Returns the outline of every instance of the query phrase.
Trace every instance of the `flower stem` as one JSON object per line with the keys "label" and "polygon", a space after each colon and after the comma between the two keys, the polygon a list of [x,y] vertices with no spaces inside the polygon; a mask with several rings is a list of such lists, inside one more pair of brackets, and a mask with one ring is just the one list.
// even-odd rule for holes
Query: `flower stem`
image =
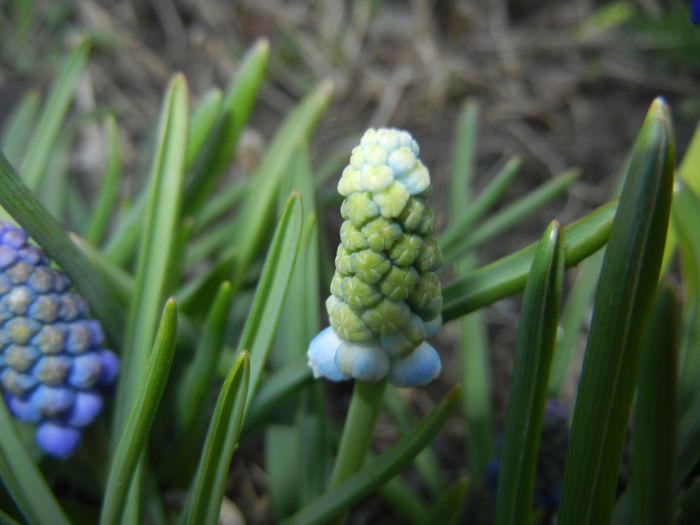
{"label": "flower stem", "polygon": [[379,382],[356,381],[351,402],[341,440],[338,453],[331,477],[330,488],[336,488],[361,468],[368,450],[373,431],[382,403],[382,399],[386,384],[386,380]]}

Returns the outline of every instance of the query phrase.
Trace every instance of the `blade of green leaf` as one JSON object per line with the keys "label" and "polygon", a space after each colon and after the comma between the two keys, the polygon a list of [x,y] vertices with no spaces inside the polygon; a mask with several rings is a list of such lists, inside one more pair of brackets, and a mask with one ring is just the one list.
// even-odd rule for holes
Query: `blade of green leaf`
{"label": "blade of green leaf", "polygon": [[246,417],[243,434],[248,435],[254,427],[264,421],[266,416],[283,400],[289,397],[302,386],[312,380],[311,370],[305,362],[292,364],[268,376],[261,385],[250,405],[249,413]]}
{"label": "blade of green leaf", "polygon": [[429,415],[413,427],[410,433],[406,435],[395,445],[348,479],[341,485],[325,494],[314,502],[308,505],[299,512],[282,522],[285,525],[309,525],[324,522],[363,498],[395,476],[436,436],[448,419],[458,400],[460,388],[456,386],[440,401]]}
{"label": "blade of green leaf", "polygon": [[303,216],[301,198],[298,193],[294,192],[289,198],[278,224],[270,246],[250,310],[238,345],[239,349],[249,349],[251,355],[250,366],[250,391],[246,408],[247,413],[251,399],[256,391],[275,332],[277,323],[294,267],[301,238]]}
{"label": "blade of green leaf", "polygon": [[571,170],[543,184],[523,197],[505,207],[504,209],[488,219],[482,224],[462,237],[457,247],[446,254],[447,261],[466,251],[475,248],[492,239],[515,225],[519,224],[524,218],[530,215],[566,191],[571,184],[577,179],[580,174],[578,170]]}
{"label": "blade of green leaf", "polygon": [[[222,243],[230,243],[233,238],[240,252],[232,282],[234,293],[238,288],[245,272],[266,240],[264,233],[271,221],[274,212],[277,195],[276,191],[283,176],[287,173],[292,156],[301,140],[308,138],[330,99],[332,89],[330,82],[323,82],[306,97],[289,115],[276,134],[256,172],[251,175],[250,190],[236,219],[227,224],[223,229],[203,237],[192,245],[189,261],[191,263],[219,248]],[[197,248],[200,243],[208,247],[205,251]],[[215,243],[209,240],[216,234]],[[191,255],[197,254],[196,258]]]}
{"label": "blade of green leaf", "polygon": [[21,525],[20,523],[4,512],[5,511],[0,510],[0,525]]}
{"label": "blade of green leaf", "polygon": [[111,341],[118,346],[122,338],[123,322],[123,313],[112,289],[92,266],[76,245],[72,243],[65,232],[24,184],[6,158],[0,152],[0,204],[28,233],[46,253],[48,257],[54,260],[68,276],[79,293],[88,301],[93,313],[102,323]]}
{"label": "blade of green leaf", "polygon": [[674,171],[673,142],[669,109],[660,97],[651,106],[628,164],[626,180],[607,248],[599,283],[573,420],[564,476],[563,496],[559,519],[564,523],[608,523],[611,517],[626,424],[632,400],[636,378],[641,330],[641,321],[656,287],[668,224]]}
{"label": "blade of green leaf", "polygon": [[428,514],[424,523],[429,523],[445,525],[452,525],[458,523],[461,516],[465,508],[465,502],[468,492],[470,483],[468,478],[464,477],[457,480],[445,490]]}
{"label": "blade of green leaf", "polygon": [[167,281],[172,262],[170,258],[176,243],[179,225],[179,214],[182,195],[188,112],[188,98],[186,81],[182,75],[176,75],[171,81],[162,108],[156,149],[149,178],[151,191],[142,238],[124,345],[122,349],[121,376],[117,389],[113,435],[118,435],[121,431],[133,401],[140,370],[144,367],[151,349],[159,312],[166,292]]}
{"label": "blade of green leaf", "polygon": [[202,153],[203,148],[208,138],[212,132],[219,116],[222,112],[223,94],[220,89],[214,88],[207,92],[192,113],[190,120],[190,125],[187,143],[187,152],[185,164],[186,171],[190,170],[198,156]]}
{"label": "blade of green leaf", "polygon": [[191,458],[199,445],[205,422],[203,417],[207,412],[206,402],[212,386],[215,382],[218,359],[225,343],[226,328],[232,300],[231,288],[228,282],[222,283],[210,309],[203,332],[193,358],[187,366],[183,377],[178,386],[176,404],[177,429],[174,448],[177,452],[171,463],[174,474],[179,480],[191,474],[194,467]]}
{"label": "blade of green leaf", "polygon": [[249,189],[251,180],[247,179],[241,179],[233,182],[210,197],[205,207],[201,209],[196,218],[195,227],[195,233],[199,233],[206,229],[213,223],[218,220],[231,211],[245,198]]}
{"label": "blade of green leaf", "polygon": [[279,519],[290,514],[296,509],[300,491],[299,476],[306,466],[301,460],[299,454],[301,447],[297,430],[292,424],[267,424],[265,430],[265,460],[266,470],[269,480],[269,491],[275,516]]}
{"label": "blade of green leaf", "polygon": [[679,401],[681,414],[690,407],[697,396],[697,389],[700,382],[700,231],[698,227],[700,219],[700,200],[684,181],[677,181],[672,209],[672,217],[678,241],[685,296],[685,306],[683,316],[684,330],[681,343],[681,367]]}
{"label": "blade of green leaf", "polygon": [[26,448],[16,430],[13,419],[8,411],[4,402],[0,402],[0,451],[0,479],[20,511],[29,523],[41,525],[66,525],[70,523],[40,472],[32,460]]}
{"label": "blade of green leaf", "polygon": [[473,181],[473,171],[479,112],[478,103],[472,99],[464,103],[459,116],[455,132],[455,138],[452,148],[452,159],[450,189],[450,207],[453,214],[467,201],[471,200],[471,188]]}
{"label": "blade of green leaf", "polygon": [[239,137],[251,114],[264,73],[269,53],[269,42],[265,39],[260,39],[247,53],[238,69],[235,77],[228,88],[222,104],[222,110],[202,152],[193,169],[193,175],[187,187],[187,197],[184,210],[186,214],[195,216],[203,206],[216,185],[220,176],[229,164],[234,154]]}
{"label": "blade of green leaf", "polygon": [[532,506],[538,448],[545,407],[549,373],[557,332],[559,307],[564,270],[563,242],[560,225],[555,221],[550,224],[538,244],[526,285],[519,324],[512,384],[510,393],[496,503],[496,524],[501,525],[529,522]]}
{"label": "blade of green leaf", "polygon": [[522,163],[519,157],[512,157],[503,167],[481,193],[470,202],[468,206],[461,206],[455,213],[454,217],[439,238],[441,248],[445,254],[456,253],[461,250],[460,242],[472,225],[494,206],[504,193],[518,173]]}
{"label": "blade of green leaf", "polygon": [[114,117],[109,115],[104,123],[104,130],[107,146],[106,162],[103,180],[91,220],[85,232],[85,238],[94,245],[98,245],[104,234],[111,214],[115,207],[122,175],[122,152],[119,133]]}
{"label": "blade of green leaf", "polygon": [[681,495],[678,500],[678,511],[673,525],[692,525],[697,524],[700,520],[700,481],[696,481],[691,488]]}
{"label": "blade of green leaf", "polygon": [[100,516],[100,525],[115,524],[119,523],[131,484],[132,478],[146,446],[151,426],[164,391],[170,371],[175,347],[177,322],[177,308],[174,299],[169,299],[165,304],[153,349],[144,368],[137,372],[138,385],[124,426],[119,436],[111,464]]}
{"label": "blade of green leaf", "polygon": [[[436,497],[445,490],[446,483],[444,474],[434,453],[430,445],[418,454],[415,460],[415,464],[416,468],[431,494]],[[386,407],[393,420],[404,434],[409,432],[414,423],[414,417],[409,408],[397,389],[393,387],[389,387],[386,391],[383,400]]]}
{"label": "blade of green leaf", "polygon": [[21,101],[17,107],[11,113],[3,130],[0,140],[0,148],[12,164],[21,165],[23,157],[29,141],[29,137],[34,127],[40,101],[40,95],[38,91],[32,90],[23,96]]}
{"label": "blade of green leaf", "polygon": [[595,291],[605,251],[601,250],[584,261],[577,270],[575,283],[569,292],[561,318],[561,331],[557,340],[551,368],[548,391],[549,397],[556,398],[560,393],[574,349],[579,339],[581,329]]}
{"label": "blade of green leaf", "polygon": [[[452,320],[496,301],[523,291],[536,246],[536,242],[512,254],[478,269],[444,289],[444,305],[442,314],[445,322]],[[617,205],[616,199],[564,228],[565,263],[567,268],[575,265],[598,250],[607,242]]]}
{"label": "blade of green leaf", "polygon": [[219,394],[195,476],[190,489],[188,502],[181,517],[181,523],[196,525],[217,523],[226,480],[233,454],[239,438],[248,391],[250,373],[248,354],[245,350],[238,354]]}
{"label": "blade of green leaf", "polygon": [[427,521],[428,508],[420,495],[412,489],[408,483],[400,476],[395,476],[382,486],[378,490],[383,499],[387,500],[392,506],[395,513],[401,516],[409,523],[416,525],[423,525],[430,522]]}
{"label": "blade of green leaf", "polygon": [[632,495],[634,511],[634,524],[639,525],[653,525],[671,523],[674,512],[675,489],[674,484],[674,468],[677,424],[676,411],[677,362],[680,330],[680,310],[674,287],[662,282],[657,292],[647,320],[640,358],[640,367],[633,439],[630,490]]}
{"label": "blade of green leaf", "polygon": [[53,82],[34,133],[29,143],[21,170],[22,178],[30,189],[35,191],[39,186],[50,160],[50,156],[56,140],[59,136],[61,126],[67,113],[78,82],[85,68],[90,46],[89,40],[84,39],[71,51],[66,60],[59,76]]}

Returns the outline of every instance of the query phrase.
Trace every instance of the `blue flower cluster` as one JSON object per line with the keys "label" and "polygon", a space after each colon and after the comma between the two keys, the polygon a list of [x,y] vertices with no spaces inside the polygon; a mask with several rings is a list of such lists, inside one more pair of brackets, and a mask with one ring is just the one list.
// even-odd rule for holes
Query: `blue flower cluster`
{"label": "blue flower cluster", "polygon": [[307,354],[314,375],[336,381],[351,379],[374,382],[386,379],[395,386],[410,387],[427,385],[441,372],[441,362],[436,350],[425,340],[437,332],[442,323],[442,287],[436,272],[444,262],[437,241],[432,237],[435,216],[427,203],[432,191],[429,172],[418,156],[418,145],[407,131],[383,128],[368,130],[352,153],[338,185],[338,192],[345,197],[340,213],[345,220],[340,231],[341,242],[336,253],[335,269],[326,306],[331,326],[320,332],[310,343]]}
{"label": "blue flower cluster", "polygon": [[91,423],[99,414],[103,405],[103,392],[115,381],[119,366],[118,357],[111,351],[104,348],[104,336],[100,323],[88,317],[88,308],[84,298],[70,290],[70,281],[62,272],[52,267],[42,251],[30,243],[24,231],[7,222],[0,222],[0,388],[9,411],[18,419],[37,424],[36,441],[47,454],[63,457],[72,453],[81,440],[81,429]]}

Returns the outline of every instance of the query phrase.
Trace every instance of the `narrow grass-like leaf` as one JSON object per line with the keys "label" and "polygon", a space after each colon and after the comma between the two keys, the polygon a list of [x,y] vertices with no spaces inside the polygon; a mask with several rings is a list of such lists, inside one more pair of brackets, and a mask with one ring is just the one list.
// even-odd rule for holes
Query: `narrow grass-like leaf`
{"label": "narrow grass-like leaf", "polygon": [[184,207],[185,214],[195,215],[205,202],[216,185],[220,176],[229,164],[234,154],[239,137],[252,111],[263,76],[269,53],[269,42],[265,39],[260,39],[250,50],[244,58],[233,80],[226,91],[218,119],[193,169],[193,176],[187,186],[187,197]]}
{"label": "narrow grass-like leaf", "polygon": [[300,488],[299,477],[306,466],[301,460],[299,453],[301,446],[298,433],[293,425],[269,423],[265,429],[265,459],[266,469],[269,479],[269,491],[275,515],[278,518],[286,516],[296,510]]}
{"label": "narrow grass-like leaf", "polygon": [[3,130],[0,140],[0,150],[4,153],[11,163],[17,165],[21,165],[23,157],[29,141],[29,137],[34,127],[37,113],[40,101],[40,95],[38,91],[31,91],[22,97],[20,104],[11,113]]}
{"label": "narrow grass-like leaf", "polygon": [[211,388],[215,381],[217,362],[225,343],[226,328],[232,300],[231,288],[229,282],[224,282],[220,287],[209,312],[203,332],[191,362],[187,365],[183,377],[178,386],[176,404],[177,429],[174,448],[176,453],[171,463],[174,472],[179,476],[191,475],[192,471],[188,469],[188,465],[194,467],[191,461],[192,454],[199,445],[205,422],[203,417],[207,411],[206,402]]}
{"label": "narrow grass-like leaf", "polygon": [[182,311],[199,318],[208,306],[220,283],[231,276],[237,254],[235,246],[223,253],[218,261],[205,270],[202,271],[188,282],[181,286],[176,294],[177,299]]}
{"label": "narrow grass-like leaf", "polygon": [[247,351],[242,351],[238,355],[231,370],[226,379],[219,394],[195,476],[190,489],[189,499],[181,518],[181,523],[194,525],[217,524],[221,502],[224,494],[225,484],[231,461],[240,433],[249,385],[249,361]]}
{"label": "narrow grass-like leaf", "polygon": [[697,396],[700,383],[700,231],[698,227],[700,219],[700,200],[690,187],[682,181],[676,183],[672,214],[673,223],[678,241],[685,296],[684,318],[683,322],[685,329],[682,335],[681,348],[681,367],[679,401],[681,414],[690,407]]}
{"label": "narrow grass-like leaf", "polygon": [[222,112],[223,94],[220,89],[214,88],[207,92],[192,113],[190,120],[190,125],[187,143],[187,152],[185,165],[187,172],[191,169],[196,159],[202,152],[204,146]]}
{"label": "narrow grass-like leaf", "polygon": [[490,240],[522,221],[526,217],[530,215],[566,191],[571,184],[578,178],[579,174],[578,170],[571,170],[549,181],[506,207],[469,233],[464,234],[465,238],[459,242],[459,248],[447,253],[447,260],[468,250],[473,249]]}
{"label": "narrow grass-like leaf", "polygon": [[4,512],[5,511],[0,510],[0,525],[21,525],[20,523]]}
{"label": "narrow grass-like leaf", "polygon": [[122,177],[122,152],[118,128],[114,118],[111,114],[105,121],[104,128],[107,146],[106,162],[103,180],[92,217],[85,234],[85,238],[96,247],[101,241],[116,203],[119,188]]}
{"label": "narrow grass-like leaf", "polygon": [[331,518],[372,492],[399,473],[437,434],[448,419],[458,400],[460,388],[455,386],[438,404],[428,416],[414,426],[410,433],[406,435],[395,445],[348,479],[343,484],[328,492],[293,516],[281,523],[285,525],[310,525],[324,522]]}
{"label": "narrow grass-like leaf", "polygon": [[60,74],[53,83],[43,108],[37,125],[26,152],[21,170],[22,177],[28,187],[34,191],[38,188],[50,160],[51,153],[72,99],[78,82],[84,70],[89,52],[90,42],[86,39],[80,42],[71,52],[67,58]]}
{"label": "narrow grass-like leaf", "polygon": [[100,525],[119,524],[132,481],[133,476],[147,443],[150,429],[167,382],[172,363],[175,346],[177,323],[177,308],[174,299],[169,299],[165,304],[153,349],[143,369],[137,371],[137,388],[124,427],[120,433],[111,464],[100,516]]}
{"label": "narrow grass-like leaf", "polygon": [[576,280],[568,295],[566,303],[561,318],[560,333],[557,339],[551,368],[548,391],[548,396],[554,398],[558,396],[565,379],[570,360],[581,333],[581,328],[595,291],[598,278],[603,259],[604,251],[601,250],[583,262],[577,270]]}
{"label": "narrow grass-like leaf", "polygon": [[121,377],[117,390],[113,435],[120,433],[133,401],[140,370],[144,367],[151,349],[159,313],[166,291],[167,280],[172,264],[171,257],[178,232],[186,146],[188,110],[187,87],[183,75],[176,75],[171,82],[162,108],[156,149],[151,169],[149,203],[144,224],[139,257],[122,355]]}
{"label": "narrow grass-like leaf", "polygon": [[195,233],[198,233],[207,228],[213,223],[229,212],[245,198],[249,189],[251,180],[247,179],[235,181],[215,194],[210,197],[205,207],[201,209],[196,218],[195,227]]}
{"label": "narrow grass-like leaf", "polygon": [[[431,494],[436,497],[445,489],[446,483],[444,474],[432,449],[428,446],[415,458],[415,466]],[[395,387],[391,387],[387,389],[384,398],[384,402],[387,409],[392,418],[403,433],[408,433],[414,424],[413,417],[409,408]]]}
{"label": "narrow grass-like leaf", "polygon": [[636,380],[642,321],[656,287],[668,224],[674,171],[673,142],[669,111],[662,99],[656,99],[650,109],[628,164],[626,179],[602,268],[574,414],[565,470],[560,521],[569,524],[608,523],[611,517],[624,436]]}
{"label": "narrow grass-like leaf", "polygon": [[447,488],[440,497],[428,514],[424,523],[428,523],[444,525],[452,525],[458,523],[465,507],[465,502],[470,483],[468,478],[460,478]]}
{"label": "narrow grass-like leaf", "polygon": [[677,507],[678,511],[673,523],[676,525],[696,525],[700,520],[700,480],[698,480],[684,493],[679,497]]}
{"label": "narrow grass-like leaf", "polygon": [[416,525],[424,525],[428,522],[426,520],[429,508],[420,495],[415,491],[411,487],[401,476],[395,476],[382,486],[378,490],[383,499],[387,500],[393,507],[393,511],[398,515],[400,515],[409,523]]}
{"label": "narrow grass-like leaf", "polygon": [[674,513],[674,475],[677,419],[676,414],[677,363],[680,328],[680,316],[678,300],[672,286],[662,282],[651,307],[645,328],[640,359],[640,367],[633,439],[630,489],[633,500],[635,525],[653,525],[670,524]]}
{"label": "narrow grass-like leaf", "polygon": [[22,183],[14,169],[0,151],[0,204],[28,233],[47,254],[49,258],[53,259],[69,277],[75,287],[89,303],[93,313],[102,323],[111,340],[118,346],[122,338],[123,322],[123,313],[112,289],[91,265],[75,244],[71,242],[67,234],[51,216],[26,186]]}
{"label": "narrow grass-like leaf", "polygon": [[294,267],[301,237],[303,216],[301,199],[299,193],[293,193],[290,197],[279,221],[272,242],[270,246],[252,304],[238,345],[239,349],[249,349],[251,355],[250,362],[250,393],[246,407],[247,408],[255,392],[263,370],[269,349],[273,340],[277,323]]}
{"label": "narrow grass-like leaf", "polygon": [[64,514],[62,509],[40,472],[34,463],[20,437],[17,433],[13,419],[8,411],[4,402],[0,402],[0,459],[0,480],[2,484],[8,491],[17,507],[29,523],[40,525],[66,525],[70,523]]}
{"label": "narrow grass-like leaf", "polygon": [[517,174],[522,163],[519,157],[512,157],[503,167],[481,193],[470,202],[468,206],[462,206],[459,211],[455,210],[455,215],[439,238],[441,248],[446,257],[450,258],[452,253],[458,253],[464,250],[459,241],[470,238],[467,232],[486,212],[488,212],[502,196]]}
{"label": "narrow grass-like leaf", "polygon": [[[252,174],[248,194],[237,217],[222,229],[203,237],[192,245],[189,260],[194,262],[219,248],[223,242],[228,243],[235,238],[239,253],[232,283],[234,292],[237,290],[244,274],[266,240],[264,233],[270,222],[274,212],[277,195],[276,191],[283,176],[287,173],[294,152],[301,141],[308,137],[329,101],[332,89],[330,83],[324,82],[307,96],[289,115],[276,134],[257,170]],[[255,370],[253,363],[256,358],[252,353],[251,369]],[[199,248],[200,243],[206,246],[206,251]],[[192,257],[193,252],[198,257]]]}
{"label": "narrow grass-like leaf", "polygon": [[496,504],[496,523],[500,525],[528,522],[532,506],[537,455],[546,399],[549,373],[558,325],[558,315],[564,271],[561,226],[553,221],[544,233],[537,247],[526,285],[519,324],[512,384],[510,393]]}
{"label": "narrow grass-like leaf", "polygon": [[249,412],[245,420],[244,434],[248,434],[257,424],[261,423],[270,412],[285,399],[289,397],[303,385],[312,380],[311,370],[305,362],[292,364],[270,375],[261,385],[250,405]]}
{"label": "narrow grass-like leaf", "polygon": [[[445,288],[444,297],[443,318],[446,322],[515,294],[523,291],[536,246],[536,242],[512,254],[480,268]],[[607,242],[618,201],[612,201],[564,228],[565,263],[567,268],[575,265],[598,250]]]}
{"label": "narrow grass-like leaf", "polygon": [[456,210],[458,202],[462,204],[466,201],[471,200],[471,189],[473,178],[473,172],[479,111],[478,103],[474,100],[468,100],[462,108],[457,122],[451,160],[450,200],[452,212]]}

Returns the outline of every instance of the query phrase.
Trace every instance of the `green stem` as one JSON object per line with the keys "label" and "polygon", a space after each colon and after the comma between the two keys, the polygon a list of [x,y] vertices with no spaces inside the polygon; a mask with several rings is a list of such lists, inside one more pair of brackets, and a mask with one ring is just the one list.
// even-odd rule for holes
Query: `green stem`
{"label": "green stem", "polygon": [[330,481],[330,489],[336,488],[361,468],[368,450],[376,421],[381,407],[383,394],[386,387],[386,381],[376,382],[356,381],[348,414],[341,439],[338,453]]}

